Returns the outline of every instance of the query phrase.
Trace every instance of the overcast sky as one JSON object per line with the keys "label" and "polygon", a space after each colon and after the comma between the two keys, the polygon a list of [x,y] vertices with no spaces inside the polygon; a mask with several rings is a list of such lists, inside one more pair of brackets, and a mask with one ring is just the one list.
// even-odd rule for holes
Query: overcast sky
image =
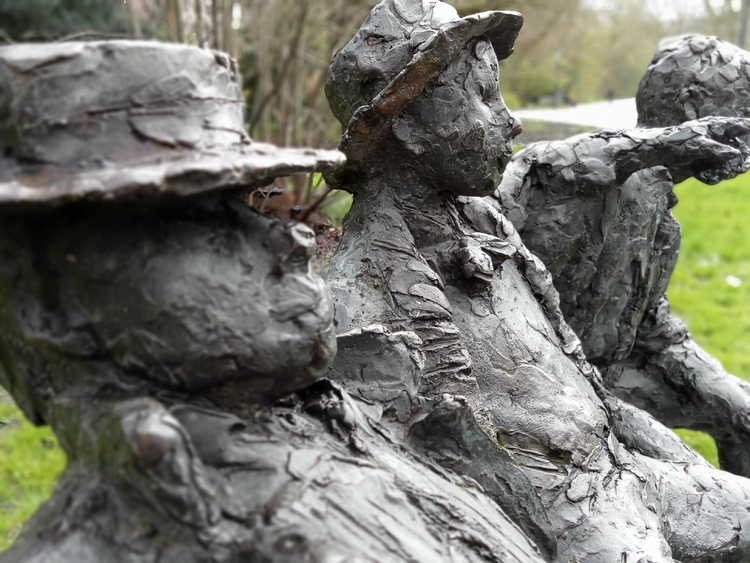
{"label": "overcast sky", "polygon": [[[704,5],[703,0],[648,0],[649,7],[655,16],[665,19],[675,19],[678,15],[683,14],[700,15],[704,13]],[[611,5],[611,0],[585,0],[585,3],[591,6],[604,9]],[[732,9],[739,11],[741,6],[742,0],[731,0]],[[724,0],[709,0],[709,3],[715,5],[718,9],[724,6]]]}

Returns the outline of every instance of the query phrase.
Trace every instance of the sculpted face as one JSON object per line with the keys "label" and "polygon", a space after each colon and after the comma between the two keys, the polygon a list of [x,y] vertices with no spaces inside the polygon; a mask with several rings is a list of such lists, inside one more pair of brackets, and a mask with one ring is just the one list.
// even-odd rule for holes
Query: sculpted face
{"label": "sculpted face", "polygon": [[163,208],[125,211],[122,206],[85,212],[79,220],[72,214],[58,213],[37,225],[20,225],[13,240],[0,241],[0,250],[19,240],[17,234],[25,230],[37,260],[21,278],[40,280],[15,287],[13,322],[33,345],[71,357],[112,362],[127,375],[151,382],[156,388],[213,393],[247,400],[275,397],[309,385],[324,373],[335,352],[335,336],[332,329],[332,304],[323,280],[309,270],[309,259],[315,247],[314,234],[304,225],[267,219],[238,203],[217,197]]}
{"label": "sculpted face", "polygon": [[494,11],[461,18],[453,6],[437,0],[383,0],[377,4],[352,40],[334,57],[326,84],[326,96],[344,131],[341,148],[348,156],[347,171],[333,181],[356,193],[371,179],[387,174],[390,182],[407,188],[411,180],[436,191],[471,196],[486,196],[496,188],[511,154],[511,139],[521,131],[519,122],[510,116],[500,94],[498,83],[498,57],[508,57],[522,24],[522,17],[518,13]]}
{"label": "sculpted face", "polygon": [[479,38],[469,43],[458,57],[394,120],[393,135],[409,154],[421,174],[439,191],[449,191],[457,195],[482,196],[490,194],[500,182],[504,170],[512,154],[512,139],[521,132],[520,123],[509,112],[503,101],[498,84],[498,60],[488,39]]}

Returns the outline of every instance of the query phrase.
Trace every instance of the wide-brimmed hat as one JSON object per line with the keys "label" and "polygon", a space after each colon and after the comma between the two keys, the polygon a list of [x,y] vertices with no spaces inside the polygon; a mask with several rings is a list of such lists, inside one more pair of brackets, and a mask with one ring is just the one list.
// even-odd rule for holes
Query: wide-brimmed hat
{"label": "wide-brimmed hat", "polygon": [[183,45],[141,41],[113,41],[107,42],[14,45],[0,48],[0,203],[60,203],[73,200],[98,200],[140,198],[161,194],[188,195],[219,189],[266,185],[276,177],[303,172],[331,170],[346,160],[339,151],[282,148],[252,141],[244,131],[244,101],[236,62],[224,54]]}
{"label": "wide-brimmed hat", "polygon": [[339,147],[348,157],[347,169],[355,169],[388,130],[392,119],[411,101],[462,51],[467,43],[478,36],[486,37],[491,42],[499,60],[507,58],[513,52],[513,46],[523,24],[523,17],[518,12],[490,11],[461,18],[453,7],[439,0],[383,0],[376,6],[353,39],[334,57],[326,86],[326,93],[333,111],[345,130]]}

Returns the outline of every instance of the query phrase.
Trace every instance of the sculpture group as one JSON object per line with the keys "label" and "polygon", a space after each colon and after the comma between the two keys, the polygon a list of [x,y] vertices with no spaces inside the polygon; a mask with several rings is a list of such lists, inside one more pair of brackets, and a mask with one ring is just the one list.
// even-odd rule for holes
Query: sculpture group
{"label": "sculpture group", "polygon": [[[33,422],[52,425],[70,461],[52,498],[34,516],[0,561],[347,561],[650,562],[750,560],[750,389],[699,348],[670,310],[664,293],[679,248],[679,226],[671,215],[674,183],[691,176],[714,183],[750,168],[747,53],[713,38],[693,36],[663,42],[639,89],[639,129],[586,134],[564,141],[533,144],[512,155],[511,141],[522,129],[504,105],[498,85],[498,62],[510,55],[523,18],[514,12],[487,12],[463,18],[439,0],[382,0],[332,63],[325,91],[344,132],[339,152],[279,148],[250,141],[243,129],[241,92],[235,62],[219,54],[184,46],[127,41],[0,48],[0,381]],[[322,278],[309,269],[315,236],[305,225],[265,217],[245,204],[241,194],[281,174],[322,170],[329,184],[355,194],[340,244]],[[695,427],[715,435],[724,471],[715,470],[664,425]]]}

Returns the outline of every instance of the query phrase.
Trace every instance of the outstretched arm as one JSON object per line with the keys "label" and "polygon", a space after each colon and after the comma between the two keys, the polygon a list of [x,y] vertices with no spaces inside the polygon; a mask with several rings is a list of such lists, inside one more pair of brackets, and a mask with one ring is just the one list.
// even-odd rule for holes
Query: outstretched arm
{"label": "outstretched arm", "polygon": [[705,351],[691,338],[682,322],[670,315],[668,301],[664,298],[644,319],[639,330],[635,347],[629,357],[602,370],[606,385],[620,398],[647,411],[664,424],[671,427],[684,427],[707,432],[716,439],[722,469],[750,478],[750,384],[726,372],[718,361]]}
{"label": "outstretched arm", "polygon": [[[750,151],[741,139],[750,133],[750,120],[738,118],[711,117],[671,127],[651,129],[638,129],[622,132],[623,138],[628,140],[625,145],[633,143],[633,150],[623,149],[617,141],[608,145],[603,154],[614,163],[615,176],[620,181],[624,181],[636,171],[660,165],[668,169],[676,184],[692,176],[710,185],[734,177],[750,168]],[[616,132],[612,138],[618,139]]]}
{"label": "outstretched arm", "polygon": [[609,192],[620,186],[633,174],[641,170],[660,166],[667,169],[676,184],[692,176],[710,184],[736,176],[750,168],[750,150],[741,139],[750,134],[750,119],[712,117],[665,128],[640,129],[584,134],[562,141],[542,142],[529,145],[514,156],[495,195],[521,232],[527,215],[536,210],[581,199],[594,200],[605,198]]}

